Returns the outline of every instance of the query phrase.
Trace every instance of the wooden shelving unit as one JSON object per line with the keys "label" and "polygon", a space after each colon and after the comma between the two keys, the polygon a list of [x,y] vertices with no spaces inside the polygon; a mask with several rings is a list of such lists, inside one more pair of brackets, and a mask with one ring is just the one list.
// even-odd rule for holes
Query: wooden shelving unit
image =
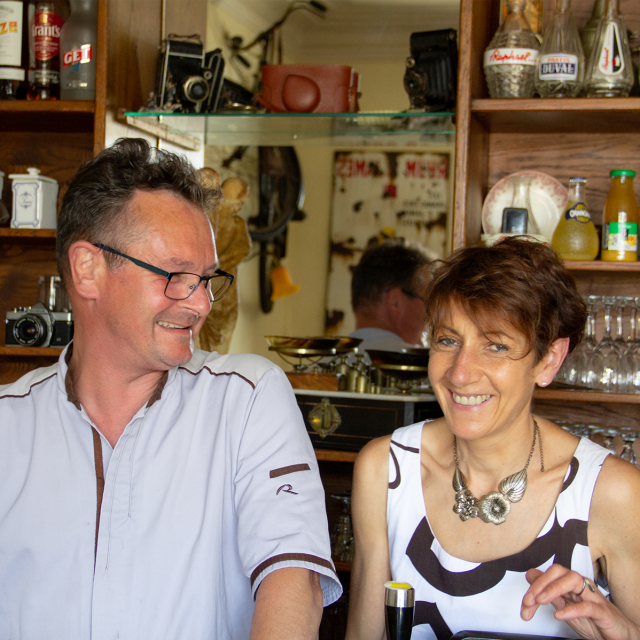
{"label": "wooden shelving unit", "polygon": [[340,451],[320,449],[315,449],[315,453],[317,460],[321,461],[340,462],[345,462],[354,463],[358,453],[356,452]]}
{"label": "wooden shelving unit", "polygon": [[17,358],[32,357],[52,357],[57,359],[60,355],[62,348],[48,347],[26,347],[0,346],[0,356]]}
{"label": "wooden shelving unit", "polygon": [[[483,53],[498,26],[500,0],[461,0],[459,77],[458,91],[453,239],[454,248],[476,243],[480,239],[482,204],[490,188],[500,179],[511,173],[526,170],[542,171],[567,184],[569,177],[579,175],[587,178],[587,203],[597,225],[610,186],[609,169],[628,168],[640,173],[640,98],[510,99],[489,99],[482,65]],[[534,411],[551,419],[640,429],[639,396],[575,391],[541,390],[534,395]],[[612,295],[637,296],[640,289],[640,263],[593,262],[566,262],[582,295]],[[640,27],[640,4],[635,0],[621,0],[621,9],[629,29],[636,32]],[[574,0],[571,7],[580,28],[584,25],[593,7],[593,0]],[[545,5],[546,20],[555,9],[555,0],[549,0]]]}
{"label": "wooden shelving unit", "polygon": [[22,229],[0,228],[0,241],[3,241],[12,239],[18,241],[41,240],[51,240],[56,238],[56,229]]}
{"label": "wooden shelving unit", "polygon": [[[82,163],[92,157],[104,147],[107,93],[107,0],[98,0],[98,14],[96,58],[96,98],[92,101],[0,101],[0,168],[5,174],[2,201],[9,206],[12,200],[10,173],[26,173],[27,167],[38,167],[44,176],[54,178],[59,184],[59,205],[67,184]],[[55,252],[55,229],[29,230],[0,228],[0,319],[5,319],[7,311],[15,307],[29,306],[37,302],[37,281],[39,275],[57,275]],[[0,384],[11,382],[31,369],[52,363],[59,349],[4,348],[0,349]]]}

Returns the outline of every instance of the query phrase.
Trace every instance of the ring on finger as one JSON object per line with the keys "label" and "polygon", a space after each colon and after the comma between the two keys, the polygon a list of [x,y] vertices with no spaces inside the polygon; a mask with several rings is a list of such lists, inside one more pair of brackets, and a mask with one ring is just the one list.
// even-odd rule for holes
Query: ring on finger
{"label": "ring on finger", "polygon": [[583,577],[583,584],[582,588],[580,592],[576,594],[578,596],[583,595],[582,594],[587,586],[592,593],[595,593],[595,587],[590,580],[585,577]]}

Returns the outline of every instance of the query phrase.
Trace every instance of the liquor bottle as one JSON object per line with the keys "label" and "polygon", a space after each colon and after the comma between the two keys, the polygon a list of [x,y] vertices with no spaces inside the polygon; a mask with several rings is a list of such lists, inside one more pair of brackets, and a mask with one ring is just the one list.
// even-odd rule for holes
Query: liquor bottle
{"label": "liquor bottle", "polygon": [[97,0],[71,0],[71,15],[62,28],[61,43],[60,93],[63,100],[95,100],[96,44],[97,16]]}
{"label": "liquor bottle", "polygon": [[637,261],[638,240],[639,208],[633,185],[633,179],[636,174],[631,170],[614,170],[609,173],[613,181],[605,203],[603,214],[602,248],[601,259],[605,261]]}
{"label": "liquor bottle", "polygon": [[585,25],[580,31],[580,36],[583,48],[586,63],[588,63],[593,46],[596,38],[598,25],[601,17],[604,11],[605,0],[596,0],[594,3],[591,17]]}
{"label": "liquor bottle", "polygon": [[558,0],[555,12],[545,34],[539,55],[536,89],[541,98],[552,97],[576,97],[583,87],[585,59],[579,33],[571,9],[571,0]]}
{"label": "liquor bottle", "polygon": [[28,100],[55,100],[60,98],[60,61],[59,57],[60,47],[60,35],[62,27],[69,14],[69,0],[29,0],[29,48],[30,52],[29,75],[29,88],[27,96]]}
{"label": "liquor bottle", "polygon": [[590,56],[585,77],[586,92],[588,97],[624,97],[628,96],[634,81],[631,56],[625,23],[619,11],[619,0],[606,0],[604,11],[599,22],[595,43]]}
{"label": "liquor bottle", "polygon": [[491,98],[528,98],[533,96],[539,47],[539,43],[524,14],[525,0],[507,0],[507,16],[498,29],[484,53],[484,69],[489,92]]}
{"label": "liquor bottle", "polygon": [[586,178],[569,178],[569,192],[567,205],[557,225],[552,238],[552,246],[564,260],[594,260],[598,254],[599,246],[599,239],[586,204],[585,192]]}
{"label": "liquor bottle", "polygon": [[22,0],[0,0],[0,100],[18,98],[18,92],[25,79],[25,69],[23,65],[23,26],[24,6]]}

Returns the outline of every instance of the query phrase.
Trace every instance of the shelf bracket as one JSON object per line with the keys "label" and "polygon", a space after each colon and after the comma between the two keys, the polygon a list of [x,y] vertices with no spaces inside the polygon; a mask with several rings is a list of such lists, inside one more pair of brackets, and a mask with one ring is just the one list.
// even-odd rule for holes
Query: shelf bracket
{"label": "shelf bracket", "polygon": [[179,146],[192,151],[199,151],[202,145],[201,141],[196,137],[183,133],[172,131],[169,125],[159,122],[157,116],[133,116],[122,113],[120,118],[123,123],[138,129]]}

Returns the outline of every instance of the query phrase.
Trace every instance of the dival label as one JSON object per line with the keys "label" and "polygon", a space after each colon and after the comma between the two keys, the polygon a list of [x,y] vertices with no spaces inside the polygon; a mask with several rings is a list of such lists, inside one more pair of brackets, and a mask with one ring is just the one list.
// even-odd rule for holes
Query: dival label
{"label": "dival label", "polygon": [[577,80],[578,68],[579,61],[578,56],[567,54],[548,54],[540,56],[539,65],[539,79],[543,81],[564,80]]}
{"label": "dival label", "polygon": [[64,53],[62,57],[63,67],[71,65],[77,66],[78,64],[89,63],[92,59],[92,46],[89,44],[85,44]]}
{"label": "dival label", "polygon": [[586,206],[582,203],[576,203],[575,205],[569,208],[565,212],[565,220],[575,220],[581,223],[587,223],[591,221],[591,217],[589,212]]}
{"label": "dival label", "polygon": [[607,25],[603,46],[599,54],[598,64],[598,68],[604,75],[616,75],[622,72],[625,67],[620,38],[620,35],[617,23],[612,22]]}
{"label": "dival label", "polygon": [[0,66],[6,65],[19,67],[21,63],[22,31],[22,11],[23,7],[22,3],[12,0],[0,0]]}
{"label": "dival label", "polygon": [[489,49],[484,52],[484,67],[501,64],[516,64],[533,66],[537,64],[538,56],[538,51],[533,49],[515,48],[499,48],[495,49]]}
{"label": "dival label", "polygon": [[50,11],[38,11],[34,13],[31,22],[31,41],[34,55],[37,60],[48,60],[56,57],[59,53],[60,34],[64,21],[58,14]]}

